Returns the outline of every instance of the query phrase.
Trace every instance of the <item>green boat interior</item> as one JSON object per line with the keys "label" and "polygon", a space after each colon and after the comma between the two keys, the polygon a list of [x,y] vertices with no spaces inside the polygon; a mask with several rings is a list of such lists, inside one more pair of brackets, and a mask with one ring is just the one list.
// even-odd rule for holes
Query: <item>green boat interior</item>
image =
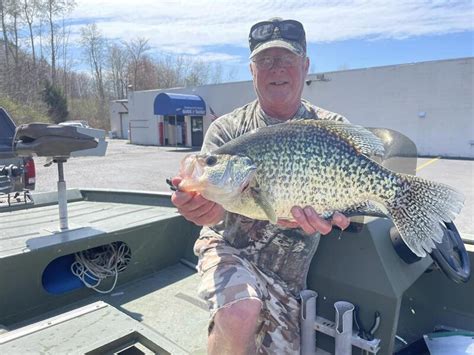
{"label": "green boat interior", "polygon": [[[206,304],[196,296],[200,276],[196,272],[197,260],[192,250],[200,228],[182,218],[170,201],[170,194],[127,191],[84,189],[65,190],[65,184],[58,183],[59,192],[33,194],[33,200],[0,205],[0,354],[36,353],[49,354],[200,354],[206,352],[207,325],[209,316]],[[302,354],[341,354],[365,352],[375,354],[428,354],[423,335],[438,332],[462,332],[471,334],[474,330],[474,282],[469,277],[469,265],[474,263],[474,245],[461,241],[454,225],[445,227],[445,235],[448,245],[440,248],[445,254],[418,259],[404,250],[389,218],[374,215],[354,217],[350,228],[343,232],[336,230],[321,240],[308,275],[308,290],[302,294]],[[47,145],[48,128],[42,126],[41,136],[16,135],[20,154],[52,155],[52,162],[58,165],[58,179],[61,183],[62,164],[73,153],[84,149],[90,154],[105,154],[101,138],[91,133],[97,143],[94,148],[89,138],[72,146],[57,138],[64,133],[59,131],[53,140],[60,143],[60,154],[55,156]],[[395,170],[414,174],[416,163],[416,147],[399,134],[388,130],[372,129],[379,137],[402,144],[389,144],[383,164]],[[98,291],[85,286],[95,282],[89,276],[73,271],[78,258],[93,258],[99,256],[112,259],[120,257],[114,273],[97,286]],[[74,133],[69,132],[65,139],[73,139]],[[81,134],[88,134],[87,129],[79,129]]]}

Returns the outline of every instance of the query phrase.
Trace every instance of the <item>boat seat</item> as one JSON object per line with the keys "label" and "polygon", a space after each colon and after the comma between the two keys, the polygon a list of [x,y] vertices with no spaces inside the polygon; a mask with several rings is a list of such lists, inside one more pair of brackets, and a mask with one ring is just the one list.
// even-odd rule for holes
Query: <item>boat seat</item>
{"label": "boat seat", "polygon": [[14,140],[14,149],[17,155],[22,156],[29,156],[34,155],[42,157],[69,157],[72,152],[89,149],[96,148],[98,143],[92,136],[78,132],[77,127],[69,126],[62,126],[53,124],[37,123],[19,125],[16,129]]}

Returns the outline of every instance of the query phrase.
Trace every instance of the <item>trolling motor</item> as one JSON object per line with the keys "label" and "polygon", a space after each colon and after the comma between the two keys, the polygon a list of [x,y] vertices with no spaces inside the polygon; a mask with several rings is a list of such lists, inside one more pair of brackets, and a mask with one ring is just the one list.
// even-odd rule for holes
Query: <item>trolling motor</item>
{"label": "trolling motor", "polygon": [[[442,243],[436,243],[436,248],[431,251],[430,256],[436,264],[447,277],[457,283],[466,283],[470,278],[471,271],[469,257],[462,239],[454,223],[445,222],[441,226],[443,233]],[[415,144],[406,136],[394,130],[383,128],[367,128],[373,133],[383,142],[385,151],[382,164],[385,167],[395,171],[407,174],[416,175],[416,167],[417,149]],[[394,248],[399,257],[407,264],[412,264],[422,259],[414,254],[403,241],[396,227],[392,227],[390,231],[390,237]]]}
{"label": "trolling motor", "polygon": [[69,126],[63,126],[51,124],[37,123],[23,124],[16,128],[15,135],[13,141],[13,149],[16,155],[22,157],[36,156],[41,157],[48,157],[51,159],[48,165],[56,163],[58,167],[58,199],[60,226],[60,230],[64,231],[69,229],[68,222],[66,184],[64,176],[64,164],[70,157],[89,156],[104,156],[107,148],[107,142],[105,142],[105,131],[97,129]]}
{"label": "trolling motor", "polygon": [[[469,281],[471,273],[470,262],[469,256],[459,232],[454,224],[446,222],[441,226],[443,233],[443,238],[440,244],[435,241],[436,248],[431,251],[430,255],[433,260],[440,269],[448,278],[457,283],[465,283]],[[390,231],[390,237],[395,250],[402,260],[407,264],[411,264],[422,259],[414,254],[403,241],[396,227],[392,227]]]}

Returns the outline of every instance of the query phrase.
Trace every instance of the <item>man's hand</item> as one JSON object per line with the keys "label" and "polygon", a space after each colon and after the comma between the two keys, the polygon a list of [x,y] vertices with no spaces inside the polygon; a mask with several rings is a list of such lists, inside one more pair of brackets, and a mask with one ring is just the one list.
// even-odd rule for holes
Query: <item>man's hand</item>
{"label": "man's hand", "polygon": [[343,230],[349,226],[350,222],[349,218],[338,212],[335,212],[330,222],[320,217],[313,208],[308,206],[304,208],[295,206],[290,210],[295,221],[279,220],[278,224],[286,228],[300,228],[307,234],[313,234],[319,232],[324,235],[325,235],[331,232],[333,225],[337,226]]}
{"label": "man's hand", "polygon": [[[179,212],[189,221],[201,226],[211,226],[216,224],[223,220],[225,211],[222,206],[214,202],[207,200],[201,195],[199,193],[191,192],[193,193],[177,191],[172,194],[171,201],[177,207]],[[172,180],[172,184],[177,187],[181,180],[180,177],[174,177]]]}

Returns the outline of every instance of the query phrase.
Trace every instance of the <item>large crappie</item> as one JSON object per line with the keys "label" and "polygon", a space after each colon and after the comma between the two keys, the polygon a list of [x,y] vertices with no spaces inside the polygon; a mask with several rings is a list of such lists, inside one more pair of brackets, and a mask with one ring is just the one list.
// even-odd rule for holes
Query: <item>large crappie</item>
{"label": "large crappie", "polygon": [[412,176],[393,172],[385,168],[368,156],[383,154],[383,144],[374,134],[360,126],[322,120],[298,120],[257,129],[227,143],[208,154],[189,155],[182,160],[180,174],[183,179],[177,189],[184,191],[198,191],[206,198],[222,205],[226,210],[252,218],[276,223],[277,219],[293,219],[290,211],[293,206],[312,206],[323,218],[328,218],[336,211],[349,215],[367,213],[371,211],[382,211],[393,220],[403,240],[416,255],[424,256],[436,246],[432,241],[440,242],[443,235],[440,223],[452,221],[463,205],[463,196],[451,187]]}

